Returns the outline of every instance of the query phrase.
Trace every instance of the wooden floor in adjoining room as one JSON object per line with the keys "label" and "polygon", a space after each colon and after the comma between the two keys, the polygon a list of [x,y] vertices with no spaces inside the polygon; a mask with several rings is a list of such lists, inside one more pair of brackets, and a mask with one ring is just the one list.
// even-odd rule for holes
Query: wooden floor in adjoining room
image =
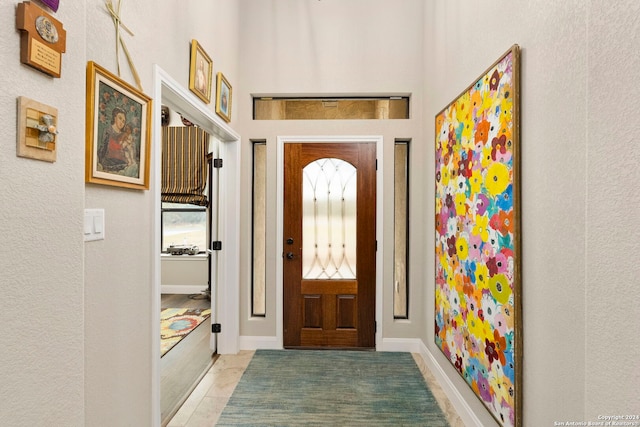
{"label": "wooden floor in adjoining room", "polygon": [[[161,413],[162,425],[166,425],[188,397],[193,389],[211,366],[217,356],[210,348],[211,317],[209,317],[184,338],[161,358],[160,366],[161,374],[160,394],[161,402]],[[161,298],[161,308],[211,308],[210,300],[199,295],[163,294]]]}
{"label": "wooden floor in adjoining room", "polygon": [[182,294],[161,294],[161,308],[210,308],[211,304],[210,300],[201,296],[204,294],[196,294],[192,295]]}

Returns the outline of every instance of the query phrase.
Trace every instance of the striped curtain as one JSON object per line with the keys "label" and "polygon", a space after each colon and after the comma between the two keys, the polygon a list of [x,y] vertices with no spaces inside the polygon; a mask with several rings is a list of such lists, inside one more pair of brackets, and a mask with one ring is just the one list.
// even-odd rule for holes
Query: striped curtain
{"label": "striped curtain", "polygon": [[162,166],[162,180],[161,201],[166,202],[192,204],[202,206],[207,206],[208,202],[205,190],[207,179],[207,155],[209,144],[209,135],[201,129],[193,126],[185,127],[163,127]]}

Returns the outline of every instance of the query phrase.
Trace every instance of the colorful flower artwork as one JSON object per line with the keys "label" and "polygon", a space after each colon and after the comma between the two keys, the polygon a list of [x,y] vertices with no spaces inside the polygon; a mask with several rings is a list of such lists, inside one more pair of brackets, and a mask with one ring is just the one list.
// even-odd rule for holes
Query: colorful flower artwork
{"label": "colorful flower artwork", "polygon": [[518,157],[517,153],[518,131],[519,49],[516,44],[459,97],[436,116],[435,215],[436,256],[435,323],[435,342],[501,426],[517,426],[519,402],[520,338],[516,320],[519,303],[519,264]]}

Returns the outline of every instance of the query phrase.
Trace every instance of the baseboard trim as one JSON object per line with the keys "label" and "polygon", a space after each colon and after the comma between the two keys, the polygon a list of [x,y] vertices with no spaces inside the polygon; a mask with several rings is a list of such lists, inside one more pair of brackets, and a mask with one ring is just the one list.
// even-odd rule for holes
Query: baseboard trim
{"label": "baseboard trim", "polygon": [[239,336],[239,349],[242,350],[272,349],[283,349],[282,345],[278,341],[277,336]]}
{"label": "baseboard trim", "polygon": [[421,357],[438,382],[442,389],[460,417],[463,421],[465,426],[483,427],[484,425],[476,415],[437,361],[421,339],[418,352]]}
{"label": "baseboard trim", "polygon": [[196,294],[201,293],[207,289],[207,285],[161,285],[161,294]]}
{"label": "baseboard trim", "polygon": [[[401,352],[420,353],[422,341],[418,339],[408,339],[386,338],[376,349],[377,351],[396,352]],[[282,349],[283,347],[278,341],[277,337],[273,336],[239,336],[239,349],[244,350],[271,349]]]}
{"label": "baseboard trim", "polygon": [[413,338],[383,338],[381,344],[377,346],[377,351],[394,352],[401,352],[420,353],[421,340]]}

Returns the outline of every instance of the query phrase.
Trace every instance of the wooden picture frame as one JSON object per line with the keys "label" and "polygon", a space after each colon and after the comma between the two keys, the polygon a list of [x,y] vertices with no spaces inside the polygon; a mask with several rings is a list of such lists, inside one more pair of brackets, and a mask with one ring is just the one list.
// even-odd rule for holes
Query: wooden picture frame
{"label": "wooden picture frame", "polygon": [[435,343],[497,422],[502,427],[522,427],[522,329],[520,192],[520,47],[515,44],[435,117]]}
{"label": "wooden picture frame", "polygon": [[232,87],[228,81],[221,72],[217,72],[217,82],[216,97],[215,110],[218,115],[223,118],[226,122],[230,122],[231,118],[232,102]]}
{"label": "wooden picture frame", "polygon": [[149,189],[150,146],[152,118],[152,99],[94,62],[89,60],[87,67],[86,84],[86,182],[128,188],[144,190]]}
{"label": "wooden picture frame", "polygon": [[191,42],[190,65],[189,80],[189,89],[208,105],[211,99],[212,80],[213,66],[213,62],[209,56],[202,47],[197,40],[193,39]]}

